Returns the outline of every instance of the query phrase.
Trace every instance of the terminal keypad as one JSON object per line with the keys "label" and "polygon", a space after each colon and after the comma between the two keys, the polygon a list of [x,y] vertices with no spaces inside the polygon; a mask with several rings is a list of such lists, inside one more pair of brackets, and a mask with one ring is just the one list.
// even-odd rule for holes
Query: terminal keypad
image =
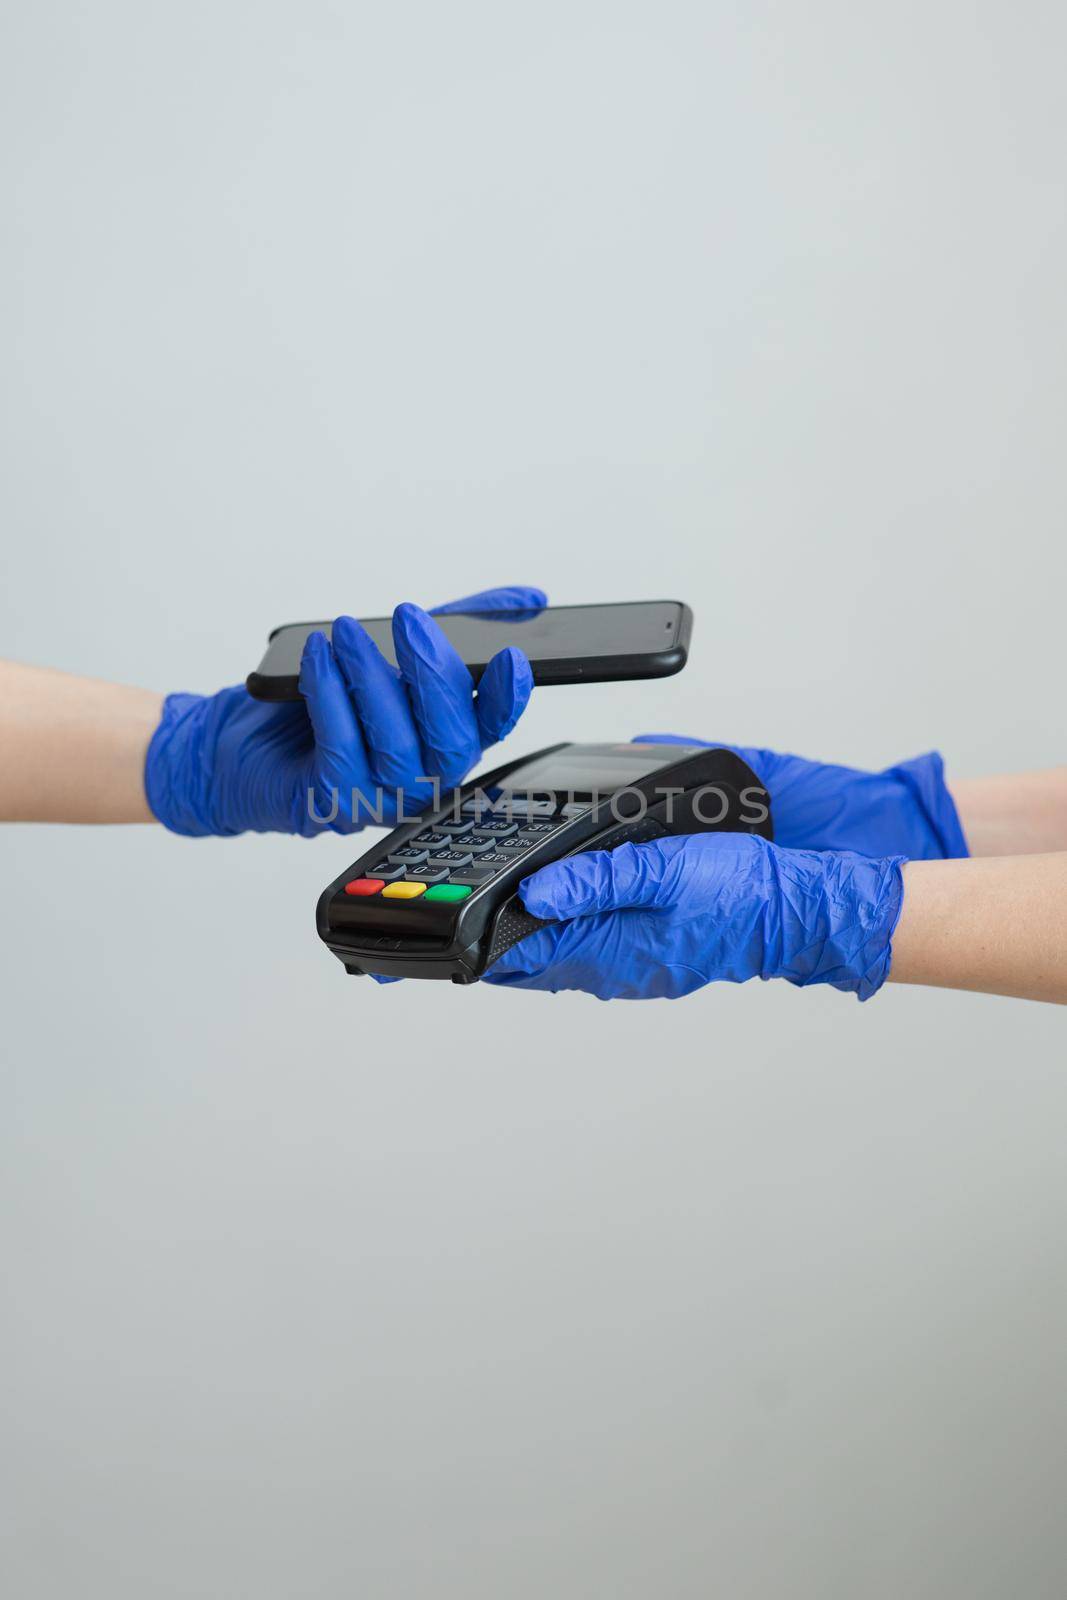
{"label": "terminal keypad", "polygon": [[546,816],[546,805],[517,809],[513,817],[503,810],[493,812],[465,801],[458,816],[453,812],[425,827],[404,844],[386,853],[361,876],[344,885],[345,894],[354,897],[404,898],[414,904],[443,900],[457,902],[514,865],[548,838],[567,819],[558,812]]}

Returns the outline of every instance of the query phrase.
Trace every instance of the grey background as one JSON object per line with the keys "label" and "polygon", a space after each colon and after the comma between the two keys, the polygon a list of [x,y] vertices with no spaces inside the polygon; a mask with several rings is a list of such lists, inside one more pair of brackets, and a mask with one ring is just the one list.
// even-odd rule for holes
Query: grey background
{"label": "grey background", "polygon": [[[939,745],[956,775],[1062,760],[1066,137],[1063,9],[1049,4],[354,5],[5,3],[0,31],[1,652],[107,678],[205,691],[242,678],[277,621],[446,598],[495,581],[541,582],[559,602],[678,594],[698,616],[690,669],[667,683],[543,692],[511,747],[664,728],[878,765]],[[316,893],[352,856],[344,840],[183,841],[154,829],[14,828],[2,832],[2,1585],[13,1600],[647,1597],[1059,1597],[1065,1590],[1067,1079],[1062,1015],[1006,1000],[891,989],[872,1003],[760,984],[644,1006],[411,985],[384,991],[346,979],[312,932]]]}

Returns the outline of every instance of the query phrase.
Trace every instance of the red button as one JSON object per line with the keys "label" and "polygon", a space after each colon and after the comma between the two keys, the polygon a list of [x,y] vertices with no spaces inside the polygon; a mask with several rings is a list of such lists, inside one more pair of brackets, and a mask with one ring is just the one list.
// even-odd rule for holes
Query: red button
{"label": "red button", "polygon": [[370,896],[378,893],[384,886],[384,879],[362,877],[348,882],[345,886],[345,892],[350,895],[357,896]]}

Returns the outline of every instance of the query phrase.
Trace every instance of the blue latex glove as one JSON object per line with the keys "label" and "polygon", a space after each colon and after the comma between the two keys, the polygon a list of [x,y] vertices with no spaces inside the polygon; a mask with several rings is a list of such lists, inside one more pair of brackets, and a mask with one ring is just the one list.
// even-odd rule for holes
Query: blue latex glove
{"label": "blue latex glove", "polygon": [[710,982],[780,977],[799,986],[826,983],[868,1000],[886,980],[891,962],[891,939],[902,905],[901,855],[874,859],[864,855],[785,849],[754,836],[710,832],[579,854],[550,864],[524,881],[519,892],[528,912],[553,921],[508,950],[484,977],[487,983],[552,991],[580,988],[602,999],[679,998]]}
{"label": "blue latex glove", "polygon": [[[370,822],[395,823],[401,806],[409,818],[433,800],[433,785],[417,780],[438,778],[443,789],[459,784],[487,748],[511,731],[528,702],[533,678],[525,656],[515,647],[500,651],[488,664],[476,690],[470,672],[428,613],[406,603],[394,612],[393,632],[398,668],[391,667],[358,621],[343,615],[332,625],[332,645],[320,631],[308,636],[299,677],[303,703],[269,704],[253,699],[242,684],[210,696],[170,694],[146,755],[145,788],[150,809],[170,830],[187,835],[232,835],[247,831],[277,831],[311,836],[327,829],[347,834]],[[542,590],[518,586],[482,592],[439,608],[438,613],[474,610],[529,614],[548,603]]]}
{"label": "blue latex glove", "polygon": [[[729,745],[759,776],[770,794],[775,843],[788,848],[853,851],[872,856],[900,854],[912,859],[964,858],[970,854],[954,802],[945,784],[942,757],[934,751],[876,773],[821,763],[762,749]],[[643,734],[637,737],[642,743],[703,744],[707,741],[666,734]]]}

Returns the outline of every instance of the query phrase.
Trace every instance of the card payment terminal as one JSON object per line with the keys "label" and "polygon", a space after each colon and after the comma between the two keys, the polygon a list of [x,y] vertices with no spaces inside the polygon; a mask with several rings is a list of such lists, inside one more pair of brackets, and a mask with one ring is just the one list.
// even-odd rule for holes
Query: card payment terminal
{"label": "card payment terminal", "polygon": [[696,745],[626,744],[559,744],[502,766],[442,796],[441,804],[400,825],[332,882],[318,900],[318,934],[351,974],[448,979],[461,985],[473,982],[507,949],[544,923],[526,912],[515,894],[520,881],[548,862],[576,852],[647,841],[665,835],[727,830],[773,837],[769,796],[753,771],[733,751]]}

